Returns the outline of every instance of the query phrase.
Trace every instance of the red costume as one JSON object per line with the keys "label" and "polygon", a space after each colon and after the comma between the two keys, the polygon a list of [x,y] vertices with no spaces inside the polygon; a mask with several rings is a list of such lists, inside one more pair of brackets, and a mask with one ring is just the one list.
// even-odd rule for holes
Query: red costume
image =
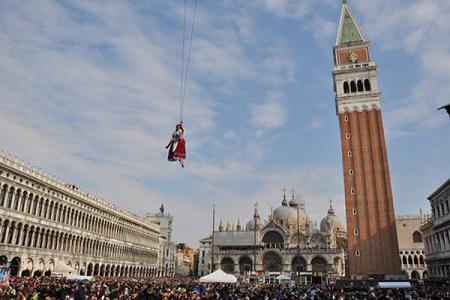
{"label": "red costume", "polygon": [[169,143],[166,147],[166,149],[168,148],[169,149],[168,154],[168,161],[179,161],[182,167],[184,167],[184,161],[186,157],[186,150],[184,136],[184,129],[182,125],[182,123],[180,123],[176,125],[176,127],[175,131],[172,135],[172,137]]}

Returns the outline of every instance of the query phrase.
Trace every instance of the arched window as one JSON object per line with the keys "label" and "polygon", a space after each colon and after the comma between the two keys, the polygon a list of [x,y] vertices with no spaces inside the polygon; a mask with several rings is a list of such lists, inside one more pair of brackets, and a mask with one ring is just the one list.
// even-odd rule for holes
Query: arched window
{"label": "arched window", "polygon": [[344,82],[343,86],[344,92],[345,93],[349,93],[349,86],[348,82]]}
{"label": "arched window", "polygon": [[413,242],[415,243],[419,243],[423,242],[421,233],[419,231],[415,231],[412,235]]}
{"label": "arched window", "polygon": [[363,84],[361,80],[358,80],[357,83],[358,92],[360,92],[364,91],[363,86]]}
{"label": "arched window", "polygon": [[367,79],[365,79],[364,82],[364,86],[366,91],[371,91],[371,85],[369,80]]}
{"label": "arched window", "polygon": [[350,86],[352,94],[353,93],[357,91],[356,85],[355,81],[351,81]]}

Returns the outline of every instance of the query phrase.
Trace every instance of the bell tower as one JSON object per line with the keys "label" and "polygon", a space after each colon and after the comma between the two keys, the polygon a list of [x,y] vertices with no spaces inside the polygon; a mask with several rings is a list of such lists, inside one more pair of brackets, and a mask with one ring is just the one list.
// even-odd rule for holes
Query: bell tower
{"label": "bell tower", "polygon": [[333,48],[334,60],[334,67],[333,74],[336,110],[340,127],[342,152],[348,244],[348,255],[350,272],[352,276],[375,274],[383,275],[392,274],[400,274],[401,270],[390,176],[380,103],[381,94],[378,88],[377,77],[377,66],[372,60],[370,54],[370,43],[365,38],[347,2],[343,0],[336,43]]}

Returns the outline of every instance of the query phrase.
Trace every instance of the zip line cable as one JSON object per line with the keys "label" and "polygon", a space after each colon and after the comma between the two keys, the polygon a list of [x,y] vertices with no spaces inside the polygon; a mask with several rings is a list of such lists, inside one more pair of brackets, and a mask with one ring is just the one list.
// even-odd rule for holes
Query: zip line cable
{"label": "zip line cable", "polygon": [[185,43],[186,23],[187,2],[187,1],[188,0],[184,0],[184,11],[183,26],[182,45],[182,53],[181,60],[182,64],[181,65],[180,84],[180,121],[182,121],[182,101],[183,95],[184,75],[184,65]]}
{"label": "zip line cable", "polygon": [[190,69],[192,43],[194,31],[196,17],[197,9],[197,4],[198,0],[195,0],[194,4],[194,8],[191,26],[187,56],[187,60],[186,64],[184,63],[185,57],[185,51],[186,49],[185,44],[186,34],[185,36],[186,28],[186,21],[187,3],[186,5],[187,0],[185,0],[184,16],[183,29],[183,41],[182,65],[181,84],[180,107],[180,122],[184,121],[183,120],[184,106],[185,102],[186,94],[188,79],[189,67]]}

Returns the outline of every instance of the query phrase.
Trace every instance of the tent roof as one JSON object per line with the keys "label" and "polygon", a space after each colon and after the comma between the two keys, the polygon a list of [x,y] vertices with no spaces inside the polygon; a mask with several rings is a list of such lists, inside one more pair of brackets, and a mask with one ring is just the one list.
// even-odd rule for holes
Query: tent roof
{"label": "tent roof", "polygon": [[200,282],[210,282],[229,283],[235,283],[237,282],[237,278],[234,276],[226,273],[219,269],[212,273],[208,275],[204,276],[200,278]]}
{"label": "tent roof", "polygon": [[278,280],[290,280],[291,278],[285,274],[282,274],[277,277],[275,278]]}

